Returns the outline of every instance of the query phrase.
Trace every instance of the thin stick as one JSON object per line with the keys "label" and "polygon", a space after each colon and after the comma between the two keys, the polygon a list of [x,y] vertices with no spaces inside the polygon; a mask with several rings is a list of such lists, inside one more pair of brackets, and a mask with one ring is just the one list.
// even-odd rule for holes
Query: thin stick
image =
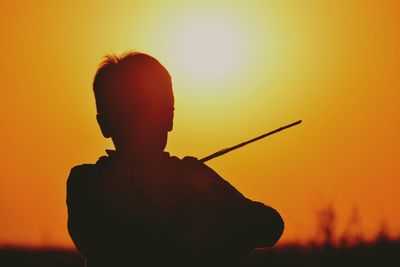
{"label": "thin stick", "polygon": [[276,133],[281,131],[299,124],[303,121],[301,120],[295,122],[279,128],[262,135],[239,144],[232,147],[223,149],[212,154],[201,159],[200,160],[201,162],[205,162],[225,154],[229,152],[239,148],[256,141],[264,138],[268,136]]}

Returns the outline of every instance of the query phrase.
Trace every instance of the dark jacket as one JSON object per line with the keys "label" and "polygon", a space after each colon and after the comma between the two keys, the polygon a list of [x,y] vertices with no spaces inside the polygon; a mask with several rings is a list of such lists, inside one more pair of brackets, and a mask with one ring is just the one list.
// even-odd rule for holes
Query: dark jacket
{"label": "dark jacket", "polygon": [[252,201],[246,198],[231,185],[210,168],[195,158],[187,157],[180,159],[163,152],[160,158],[143,168],[123,163],[114,155],[101,157],[96,164],[85,164],[72,168],[67,184],[68,230],[78,250],[86,258],[88,267],[107,266],[230,266],[243,262],[250,251],[256,247],[272,247],[283,233],[283,220],[275,210],[261,203]]}

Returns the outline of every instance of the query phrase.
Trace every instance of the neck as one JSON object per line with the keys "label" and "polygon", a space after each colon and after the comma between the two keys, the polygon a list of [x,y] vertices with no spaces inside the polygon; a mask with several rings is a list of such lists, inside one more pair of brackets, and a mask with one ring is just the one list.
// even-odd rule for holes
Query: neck
{"label": "neck", "polygon": [[114,143],[116,150],[116,155],[123,161],[127,163],[129,163],[129,165],[141,166],[145,166],[150,164],[159,158],[165,152],[161,149],[148,148],[144,148],[143,146],[125,146],[127,145],[122,146],[115,143]]}

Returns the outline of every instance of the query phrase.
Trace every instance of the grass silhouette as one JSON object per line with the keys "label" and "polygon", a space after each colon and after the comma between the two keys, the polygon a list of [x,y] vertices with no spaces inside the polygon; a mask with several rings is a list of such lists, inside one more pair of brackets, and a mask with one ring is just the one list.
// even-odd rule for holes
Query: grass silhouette
{"label": "grass silhouette", "polygon": [[[357,227],[359,220],[357,213],[357,209],[354,209],[347,228],[337,240],[334,239],[336,214],[331,204],[318,212],[316,217],[318,222],[317,233],[317,240],[306,245],[302,245],[295,243],[281,245],[275,248],[257,249],[249,256],[246,267],[260,267],[264,266],[285,267],[297,267],[364,266],[400,266],[400,238],[390,238],[387,231],[385,222],[383,223],[374,240],[367,241],[350,229]],[[84,261],[75,250],[48,248],[0,247],[0,266],[15,267],[84,267]]]}

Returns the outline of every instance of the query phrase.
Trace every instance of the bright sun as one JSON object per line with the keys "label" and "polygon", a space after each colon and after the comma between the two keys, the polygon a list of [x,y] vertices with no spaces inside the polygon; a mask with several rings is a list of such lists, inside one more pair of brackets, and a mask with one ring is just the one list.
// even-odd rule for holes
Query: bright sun
{"label": "bright sun", "polygon": [[240,38],[239,31],[235,25],[230,24],[221,18],[213,18],[208,16],[190,20],[176,32],[176,38],[174,39],[176,54],[177,59],[181,69],[194,78],[204,81],[210,81],[215,79],[219,79],[227,75],[234,75],[233,71],[241,65],[244,51],[243,38]]}

